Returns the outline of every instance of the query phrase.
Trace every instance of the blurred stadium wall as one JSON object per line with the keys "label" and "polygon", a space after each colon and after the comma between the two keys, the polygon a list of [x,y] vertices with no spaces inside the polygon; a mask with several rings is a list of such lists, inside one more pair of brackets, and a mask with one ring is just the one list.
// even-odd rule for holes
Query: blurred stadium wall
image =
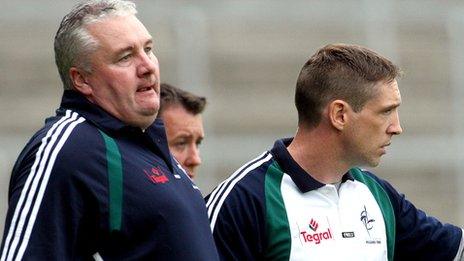
{"label": "blurred stadium wall", "polygon": [[[250,158],[271,147],[275,139],[293,134],[296,128],[296,111],[293,105],[293,95],[296,78],[301,67],[310,55],[323,45],[336,42],[353,43],[367,46],[389,57],[403,68],[405,75],[399,82],[403,100],[400,112],[404,134],[396,137],[376,173],[387,179],[419,207],[447,222],[464,225],[464,206],[460,200],[464,195],[464,178],[461,172],[464,167],[464,90],[461,86],[464,80],[464,4],[459,1],[408,0],[286,1],[269,0],[255,1],[200,0],[196,1],[176,0],[154,1],[136,1],[140,17],[154,37],[157,55],[160,61],[162,80],[207,96],[209,101],[205,114],[206,139],[202,147],[203,162],[197,182],[205,194]],[[7,202],[8,183],[11,169],[20,150],[35,131],[43,125],[44,118],[53,114],[59,103],[62,90],[53,56],[53,38],[62,17],[77,1],[29,0],[8,1],[0,0],[0,232],[2,232]]]}

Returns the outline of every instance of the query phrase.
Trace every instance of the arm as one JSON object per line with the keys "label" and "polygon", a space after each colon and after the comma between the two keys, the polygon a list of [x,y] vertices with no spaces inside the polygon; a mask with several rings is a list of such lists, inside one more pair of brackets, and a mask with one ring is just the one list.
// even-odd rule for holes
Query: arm
{"label": "arm", "polygon": [[392,203],[395,212],[396,224],[396,232],[395,259],[406,260],[453,260],[453,258],[461,256],[462,250],[460,246],[462,234],[462,230],[454,225],[448,224],[444,224],[435,218],[430,216],[421,210],[416,208],[411,202],[406,199],[404,195],[399,193],[387,182],[369,173],[372,176],[384,187],[388,194]]}

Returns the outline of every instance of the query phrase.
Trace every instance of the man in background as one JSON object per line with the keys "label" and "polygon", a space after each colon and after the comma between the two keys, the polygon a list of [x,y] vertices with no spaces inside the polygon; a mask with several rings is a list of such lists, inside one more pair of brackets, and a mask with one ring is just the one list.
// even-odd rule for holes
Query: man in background
{"label": "man in background", "polygon": [[12,172],[9,190],[9,206],[0,253],[3,260],[217,260],[217,254],[212,237],[202,196],[191,181],[174,162],[169,151],[163,125],[160,121],[155,120],[159,109],[160,78],[158,61],[153,51],[154,40],[142,23],[137,19],[135,4],[129,1],[115,0],[94,0],[78,4],[63,19],[55,37],[55,59],[64,89],[61,105],[55,116],[46,120],[45,126],[34,135],[20,154]]}
{"label": "man in background", "polygon": [[190,178],[194,179],[197,174],[197,169],[201,162],[200,151],[199,147],[204,137],[204,131],[201,113],[203,112],[206,104],[206,98],[199,96],[166,83],[162,83],[160,89],[160,106],[159,117],[163,119],[165,126],[169,149],[176,159],[186,171]]}

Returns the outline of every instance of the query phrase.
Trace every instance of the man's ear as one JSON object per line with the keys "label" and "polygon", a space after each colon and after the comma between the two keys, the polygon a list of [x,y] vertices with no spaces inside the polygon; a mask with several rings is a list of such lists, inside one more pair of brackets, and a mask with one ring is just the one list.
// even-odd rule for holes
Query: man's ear
{"label": "man's ear", "polygon": [[328,115],[329,121],[332,125],[332,126],[341,131],[345,126],[347,122],[348,118],[348,113],[351,109],[350,105],[346,102],[342,100],[334,100],[328,104]]}
{"label": "man's ear", "polygon": [[81,69],[79,69],[75,67],[71,67],[69,71],[71,81],[75,89],[81,93],[86,96],[90,96],[92,93],[92,88],[89,84],[87,78],[87,73]]}

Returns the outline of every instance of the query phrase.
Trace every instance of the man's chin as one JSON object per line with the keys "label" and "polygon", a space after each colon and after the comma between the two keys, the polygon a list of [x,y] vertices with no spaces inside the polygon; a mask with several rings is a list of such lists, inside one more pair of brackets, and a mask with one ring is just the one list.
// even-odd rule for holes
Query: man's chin
{"label": "man's chin", "polygon": [[374,159],[369,162],[368,167],[377,167],[380,163],[380,158],[376,159]]}
{"label": "man's chin", "polygon": [[193,180],[196,176],[196,174],[195,170],[190,169],[186,168],[187,175]]}
{"label": "man's chin", "polygon": [[159,110],[159,106],[149,106],[151,107],[146,107],[140,110],[139,113],[141,115],[148,117],[156,117],[156,114],[157,116]]}
{"label": "man's chin", "polygon": [[373,168],[371,167],[376,167],[378,166],[380,162],[380,158],[377,158],[373,159],[364,159],[361,163],[360,161],[357,165],[356,163],[357,166],[368,167]]}
{"label": "man's chin", "polygon": [[136,127],[139,127],[144,130],[148,128],[151,124],[152,125],[156,118],[156,114],[152,114],[154,115],[140,115],[136,118],[138,119],[132,119],[132,122],[129,122],[129,125]]}

